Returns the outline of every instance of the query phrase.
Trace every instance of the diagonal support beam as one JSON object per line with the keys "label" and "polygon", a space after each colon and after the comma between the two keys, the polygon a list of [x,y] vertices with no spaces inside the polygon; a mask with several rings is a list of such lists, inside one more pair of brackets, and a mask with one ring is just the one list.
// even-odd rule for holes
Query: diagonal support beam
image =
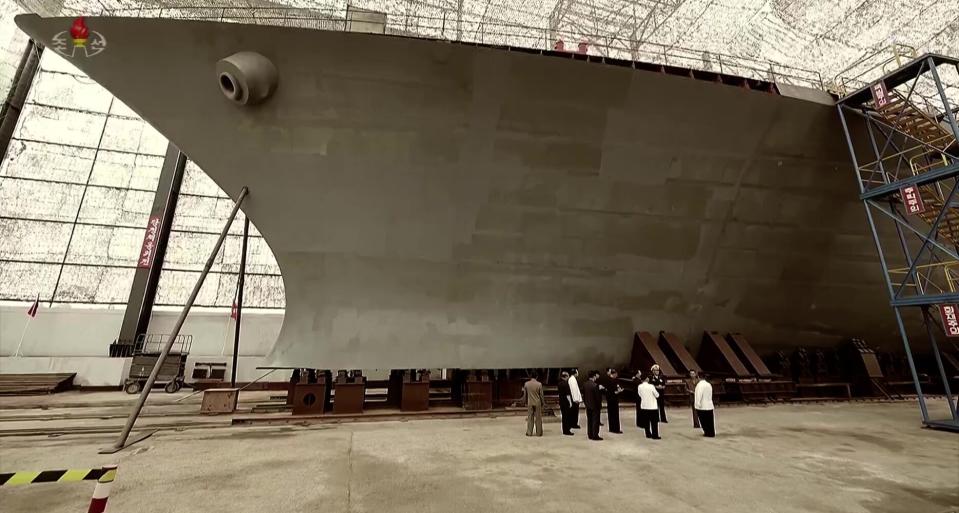
{"label": "diagonal support beam", "polygon": [[893,298],[898,299],[910,277],[914,272],[921,256],[925,250],[929,245],[929,241],[937,237],[939,226],[949,210],[948,206],[952,201],[959,187],[959,181],[956,181],[945,200],[941,209],[927,234],[924,238],[923,242],[914,259],[907,273],[907,276],[899,286]]}
{"label": "diagonal support beam", "polygon": [[935,182],[954,177],[959,176],[959,160],[958,160],[949,165],[906,178],[890,183],[871,188],[860,195],[860,199],[866,200],[873,199],[896,193],[903,187],[913,185],[919,186]]}
{"label": "diagonal support beam", "polygon": [[[943,386],[952,419],[959,420],[959,413],[955,404],[949,382],[949,378],[944,368],[940,352],[933,329],[934,318],[929,311],[929,307],[922,308],[928,336]],[[938,323],[935,323],[938,328]]]}
{"label": "diagonal support beam", "polygon": [[[867,201],[868,204],[896,222],[909,230],[919,237],[921,238],[925,235],[899,216],[873,201]],[[948,248],[935,240],[931,240],[932,244],[938,249],[942,251],[959,262],[959,254],[953,249]]]}
{"label": "diagonal support beam", "polygon": [[243,187],[240,192],[235,204],[197,281],[194,288],[176,322],[154,366],[134,407],[131,412],[121,433],[113,445],[98,451],[102,453],[114,453],[128,446],[127,439],[148,397],[162,367],[185,321],[220,250],[232,224],[242,204],[249,192],[247,187]]}
{"label": "diagonal support beam", "polygon": [[[907,332],[893,292],[893,287],[889,275],[889,269],[878,233],[872,211],[869,207],[869,201],[864,201],[863,205],[877,252],[888,294],[890,298],[899,331],[906,353],[917,394],[921,415],[923,422],[927,422],[929,418],[926,404],[919,381],[918,376],[912,356],[912,352]],[[843,104],[838,104],[837,109],[853,165],[856,172],[861,193],[865,191],[862,181],[859,163],[857,159],[848,124],[844,115]],[[921,296],[917,299],[926,299],[927,297]]]}

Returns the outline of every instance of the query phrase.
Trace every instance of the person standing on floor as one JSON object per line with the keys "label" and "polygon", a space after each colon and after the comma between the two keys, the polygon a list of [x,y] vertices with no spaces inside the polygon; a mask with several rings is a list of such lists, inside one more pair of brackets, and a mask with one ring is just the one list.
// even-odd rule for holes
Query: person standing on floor
{"label": "person standing on floor", "polygon": [[535,427],[535,436],[543,436],[542,417],[545,401],[542,384],[538,380],[538,372],[533,371],[532,376],[523,386],[523,394],[527,407],[527,427],[526,436],[533,436]]}
{"label": "person standing on floor", "polygon": [[713,392],[711,383],[706,379],[706,375],[703,374],[696,385],[694,395],[694,406],[696,415],[703,430],[705,437],[715,437],[714,412],[714,405],[712,399]]}
{"label": "person standing on floor", "polygon": [[636,395],[636,427],[644,430],[646,425],[645,418],[642,412],[641,405],[641,398],[638,392],[638,387],[643,383],[643,376],[641,371],[637,370],[633,380],[637,388]]}
{"label": "person standing on floor", "polygon": [[570,388],[568,380],[570,376],[568,372],[564,371],[560,375],[560,379],[557,388],[558,388],[560,408],[561,413],[562,429],[564,435],[571,436],[574,434],[571,430],[573,426],[572,419],[572,398],[570,392]]}
{"label": "person standing on floor", "polygon": [[620,422],[619,394],[624,391],[618,382],[618,371],[615,369],[608,369],[605,384],[605,391],[607,406],[608,432],[618,434],[622,434]]}
{"label": "person standing on floor", "polygon": [[698,429],[700,426],[698,415],[696,414],[695,401],[695,388],[699,380],[696,370],[689,370],[689,377],[685,381],[686,388],[692,415],[693,427]]}
{"label": "person standing on floor", "polygon": [[569,378],[567,382],[570,390],[571,401],[570,416],[570,429],[581,429],[581,427],[578,423],[578,417],[580,405],[583,403],[583,399],[577,379],[578,373],[578,369],[571,369]]}
{"label": "person standing on floor", "polygon": [[656,389],[651,383],[651,379],[648,375],[639,386],[637,392],[641,399],[641,408],[645,423],[644,427],[647,438],[660,439],[658,430],[659,412],[657,400],[660,395]]}
{"label": "person standing on floor", "polygon": [[668,423],[665,410],[665,396],[666,378],[663,376],[659,365],[653,365],[651,368],[651,373],[649,381],[656,389],[658,393],[659,422]]}
{"label": "person standing on floor", "polygon": [[599,441],[603,440],[599,435],[599,425],[602,403],[602,393],[597,382],[600,374],[598,371],[593,370],[588,372],[588,379],[584,384],[584,388],[583,397],[586,408],[587,418],[587,430],[589,439]]}

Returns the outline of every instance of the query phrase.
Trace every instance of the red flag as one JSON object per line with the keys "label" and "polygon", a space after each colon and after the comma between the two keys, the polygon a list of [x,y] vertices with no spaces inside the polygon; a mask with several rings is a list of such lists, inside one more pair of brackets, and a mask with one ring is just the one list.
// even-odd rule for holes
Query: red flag
{"label": "red flag", "polygon": [[27,312],[28,315],[32,318],[33,318],[37,315],[39,306],[39,295],[37,295],[37,298],[29,308]]}
{"label": "red flag", "polygon": [[232,304],[230,317],[235,320],[237,319],[237,303],[235,299]]}

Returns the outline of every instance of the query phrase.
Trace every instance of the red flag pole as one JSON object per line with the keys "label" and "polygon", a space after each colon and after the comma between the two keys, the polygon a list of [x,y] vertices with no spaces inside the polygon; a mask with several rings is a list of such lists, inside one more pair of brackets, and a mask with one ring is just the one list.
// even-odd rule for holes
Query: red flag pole
{"label": "red flag pole", "polygon": [[28,310],[28,319],[21,334],[19,342],[15,352],[14,357],[19,357],[22,345],[26,334],[30,324],[33,319],[36,315],[38,311],[39,303],[39,293],[35,301]]}

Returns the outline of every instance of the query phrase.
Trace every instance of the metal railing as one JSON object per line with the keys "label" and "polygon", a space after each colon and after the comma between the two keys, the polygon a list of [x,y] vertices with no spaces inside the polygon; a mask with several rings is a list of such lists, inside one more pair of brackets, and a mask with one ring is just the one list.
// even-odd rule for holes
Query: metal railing
{"label": "metal railing", "polygon": [[[888,46],[884,46],[863,56],[839,72],[826,82],[825,89],[831,93],[841,97],[868,86],[879,77],[893,71],[898,68],[919,57],[919,51],[914,47],[899,43],[894,43]],[[930,115],[939,115],[944,114],[935,108],[940,102],[934,84],[928,83],[919,83],[913,91],[911,101],[918,106],[921,105]],[[943,84],[947,95],[952,99],[959,96],[959,86],[955,84]]]}
{"label": "metal railing", "polygon": [[[869,83],[871,76],[877,73],[884,74],[889,72],[918,57],[918,50],[914,47],[899,43],[893,43],[892,45],[881,48],[865,55],[840,71],[832,78],[831,82],[845,89],[857,89]],[[852,75],[855,71],[858,74]]]}
{"label": "metal railing", "polygon": [[[952,260],[945,260],[927,264],[917,265],[914,272],[915,281],[906,282],[906,287],[913,289],[916,295],[953,293],[959,290],[959,262]],[[888,269],[890,275],[905,277],[909,271],[908,267]]]}
{"label": "metal railing", "polygon": [[[593,56],[680,67],[784,84],[797,85],[827,91],[827,84],[820,72],[775,62],[631,39],[609,34],[586,34],[559,29],[489,20],[479,21],[458,19],[455,11],[445,11],[439,16],[386,13],[385,33],[391,35],[515,47],[551,51],[557,38],[563,40],[572,46],[584,40],[588,43],[589,54]],[[321,10],[290,7],[233,7],[213,6],[163,7],[145,5],[135,8],[107,8],[99,12],[102,16],[181,19],[253,24],[338,31],[347,30],[348,11],[333,9]]]}

